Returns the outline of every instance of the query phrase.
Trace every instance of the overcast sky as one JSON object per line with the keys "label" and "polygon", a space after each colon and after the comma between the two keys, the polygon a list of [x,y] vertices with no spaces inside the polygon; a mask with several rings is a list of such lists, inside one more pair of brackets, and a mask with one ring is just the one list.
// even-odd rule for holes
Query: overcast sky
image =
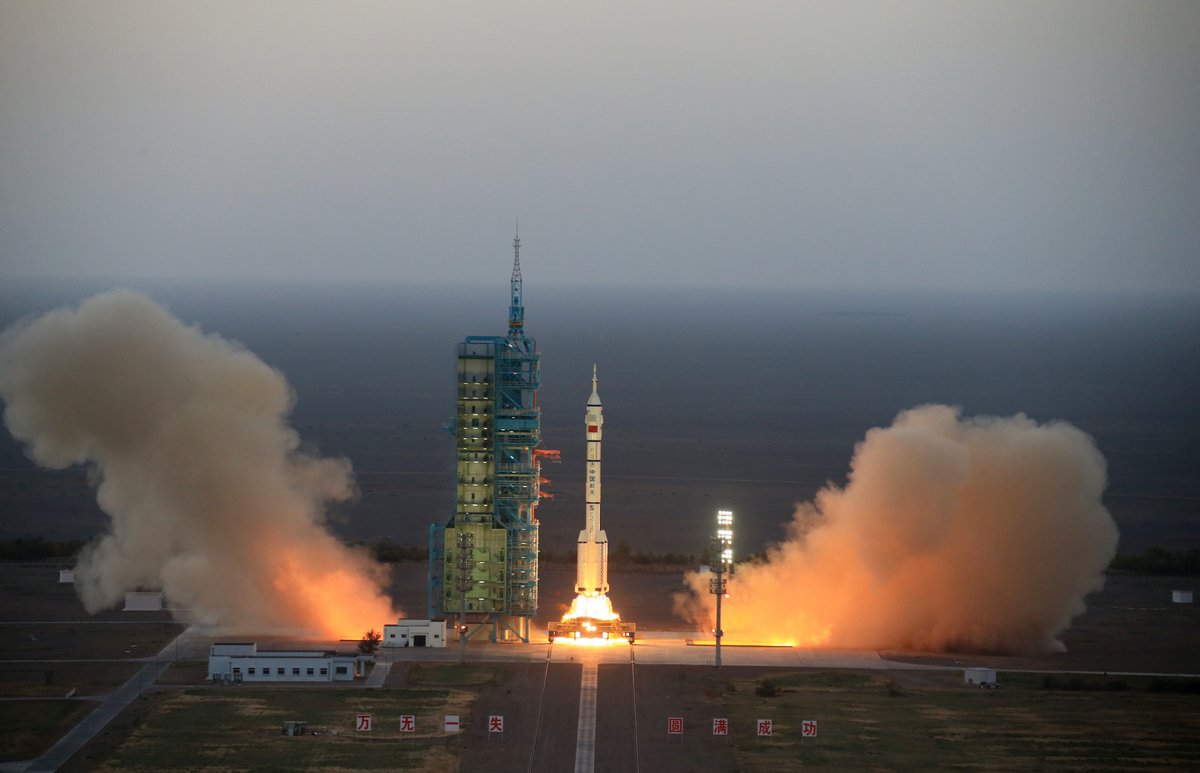
{"label": "overcast sky", "polygon": [[520,216],[527,281],[799,287],[1069,288],[1200,291],[1200,2],[1065,0],[970,2],[648,2],[216,2],[0,0],[0,276],[193,277],[441,281],[506,279],[514,219]]}

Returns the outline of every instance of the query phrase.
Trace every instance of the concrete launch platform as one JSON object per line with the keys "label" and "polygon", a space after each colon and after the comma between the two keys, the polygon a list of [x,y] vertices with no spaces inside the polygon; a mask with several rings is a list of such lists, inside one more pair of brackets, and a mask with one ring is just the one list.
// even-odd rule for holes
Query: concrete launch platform
{"label": "concrete launch platform", "polygon": [[[632,644],[619,642],[603,645],[581,645],[567,640],[551,644],[543,640],[528,643],[503,643],[469,642],[466,648],[466,660],[474,662],[573,662],[654,665],[714,665],[715,647],[688,643],[701,637],[700,633],[672,632],[648,632]],[[888,669],[937,669],[946,667],[885,660],[874,650],[820,649],[783,646],[722,646],[722,665],[791,668]],[[408,662],[457,662],[460,656],[457,642],[449,642],[446,648],[383,648],[376,657],[377,664]],[[259,637],[260,642],[269,649],[299,646],[327,649],[346,648],[349,642],[289,640],[284,637]],[[187,642],[194,656],[207,655],[208,643],[221,637],[216,632],[206,632],[193,628],[188,631]]]}

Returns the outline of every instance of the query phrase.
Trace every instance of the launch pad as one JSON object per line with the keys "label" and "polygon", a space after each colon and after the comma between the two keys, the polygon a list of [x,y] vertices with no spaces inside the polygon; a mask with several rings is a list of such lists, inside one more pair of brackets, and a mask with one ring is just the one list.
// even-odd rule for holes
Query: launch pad
{"label": "launch pad", "polygon": [[558,639],[615,641],[624,638],[631,644],[636,640],[636,623],[624,622],[618,618],[606,619],[575,617],[547,623],[547,639],[552,644]]}

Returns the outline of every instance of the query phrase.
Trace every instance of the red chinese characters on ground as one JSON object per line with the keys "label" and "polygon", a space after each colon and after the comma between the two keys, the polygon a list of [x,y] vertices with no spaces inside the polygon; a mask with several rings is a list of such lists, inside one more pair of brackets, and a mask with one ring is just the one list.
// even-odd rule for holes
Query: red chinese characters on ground
{"label": "red chinese characters on ground", "polygon": [[728,735],[728,718],[714,718],[712,721],[712,735],[721,735],[723,736]]}
{"label": "red chinese characters on ground", "polygon": [[802,737],[817,737],[818,731],[817,721],[813,720],[804,720],[802,723]]}
{"label": "red chinese characters on ground", "polygon": [[400,732],[415,732],[415,715],[401,715],[400,720]]}
{"label": "red chinese characters on ground", "polygon": [[490,715],[488,727],[490,733],[503,733],[503,728],[504,722],[503,715]]}
{"label": "red chinese characters on ground", "polygon": [[363,732],[368,732],[372,730],[373,719],[371,714],[356,714],[356,731]]}
{"label": "red chinese characters on ground", "polygon": [[668,735],[682,735],[683,731],[683,717],[668,717]]}
{"label": "red chinese characters on ground", "polygon": [[771,719],[759,719],[757,722],[757,736],[771,736],[773,729],[773,723]]}

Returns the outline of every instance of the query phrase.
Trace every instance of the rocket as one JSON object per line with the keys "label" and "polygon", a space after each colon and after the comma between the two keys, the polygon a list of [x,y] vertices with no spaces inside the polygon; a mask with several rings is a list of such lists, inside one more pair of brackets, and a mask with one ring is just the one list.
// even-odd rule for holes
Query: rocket
{"label": "rocket", "polygon": [[608,540],[606,534],[600,527],[601,491],[601,447],[603,419],[601,402],[597,390],[596,368],[594,364],[592,381],[593,389],[587,404],[585,421],[587,447],[585,513],[585,527],[578,535],[576,593],[585,596],[607,595],[609,588],[607,568],[608,552]]}

